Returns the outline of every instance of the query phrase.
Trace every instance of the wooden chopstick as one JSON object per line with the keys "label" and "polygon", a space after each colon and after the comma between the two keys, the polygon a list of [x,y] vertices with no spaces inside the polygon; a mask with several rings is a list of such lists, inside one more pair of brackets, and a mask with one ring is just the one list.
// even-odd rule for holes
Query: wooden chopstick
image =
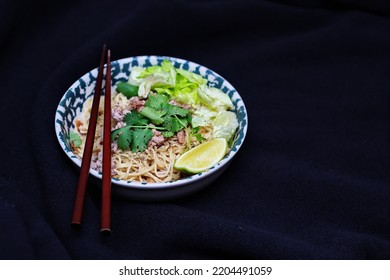
{"label": "wooden chopstick", "polygon": [[85,146],[83,153],[83,155],[79,179],[77,187],[76,195],[74,203],[71,226],[75,227],[80,227],[82,219],[85,200],[85,196],[92,155],[97,120],[99,108],[100,98],[102,88],[102,84],[104,64],[106,52],[106,47],[104,44],[101,56],[100,64],[97,77],[94,94],[87,134]]}
{"label": "wooden chopstick", "polygon": [[104,116],[103,133],[103,165],[102,188],[101,230],[102,234],[111,233],[111,53],[109,49],[107,52],[107,65],[106,69],[105,90]]}

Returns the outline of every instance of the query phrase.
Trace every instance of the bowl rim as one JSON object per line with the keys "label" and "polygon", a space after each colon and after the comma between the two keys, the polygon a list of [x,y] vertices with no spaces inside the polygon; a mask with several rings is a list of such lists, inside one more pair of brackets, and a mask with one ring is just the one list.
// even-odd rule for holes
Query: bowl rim
{"label": "bowl rim", "polygon": [[[180,179],[166,182],[154,183],[139,182],[114,178],[111,179],[112,184],[122,187],[132,189],[140,189],[145,190],[147,185],[147,190],[154,189],[167,189],[176,188],[185,185],[191,184],[200,180],[212,174],[216,173],[233,159],[243,144],[247,134],[248,126],[248,114],[243,99],[233,85],[222,76],[210,68],[189,60],[175,57],[162,55],[139,55],[135,56],[127,57],[112,61],[111,63],[123,64],[134,59],[142,60],[153,59],[159,60],[166,59],[177,62],[180,64],[186,63],[190,63],[198,67],[202,67],[217,77],[220,77],[223,81],[223,83],[233,90],[235,94],[241,102],[240,107],[242,107],[246,121],[245,125],[242,128],[242,137],[240,143],[235,145],[236,150],[230,150],[221,161],[206,171],[197,174],[189,175]],[[65,146],[65,140],[62,139],[61,125],[59,124],[64,122],[65,116],[59,115],[59,108],[61,103],[65,100],[68,93],[80,83],[80,79],[98,71],[97,67],[84,74],[69,87],[62,96],[57,106],[55,116],[55,129],[56,137],[63,151],[74,164],[80,168],[81,166],[81,159]],[[89,174],[100,180],[102,179],[102,174],[90,167]],[[58,121],[60,119],[60,123]]]}

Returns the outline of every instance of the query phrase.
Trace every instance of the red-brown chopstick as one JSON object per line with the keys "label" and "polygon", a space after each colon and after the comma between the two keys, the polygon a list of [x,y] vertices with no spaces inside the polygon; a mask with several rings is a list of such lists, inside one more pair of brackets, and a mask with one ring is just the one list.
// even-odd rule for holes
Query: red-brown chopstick
{"label": "red-brown chopstick", "polygon": [[83,153],[83,155],[79,179],[77,188],[72,217],[72,226],[79,227],[81,224],[83,213],[87,183],[90,167],[92,154],[97,121],[102,85],[104,63],[106,52],[106,47],[104,44],[102,53],[96,82],[94,95],[89,124],[87,134],[85,146]]}
{"label": "red-brown chopstick", "polygon": [[102,187],[102,193],[101,226],[101,232],[105,234],[111,232],[111,54],[109,49],[107,52],[107,65],[106,69],[105,90],[104,122],[103,127],[103,164]]}

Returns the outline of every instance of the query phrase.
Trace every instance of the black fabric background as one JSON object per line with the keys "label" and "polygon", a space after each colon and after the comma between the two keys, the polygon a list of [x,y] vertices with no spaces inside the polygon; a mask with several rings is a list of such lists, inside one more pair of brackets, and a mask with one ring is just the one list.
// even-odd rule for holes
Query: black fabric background
{"label": "black fabric background", "polygon": [[[389,146],[390,46],[390,3],[384,0],[280,1],[242,0],[106,1],[54,1],[0,0],[0,117],[1,127],[0,148],[0,258],[5,259],[390,259],[390,151]],[[209,187],[187,198],[163,203],[134,202],[118,198],[113,199],[113,234],[107,238],[99,235],[100,195],[98,188],[91,183],[88,191],[83,228],[79,232],[70,228],[70,219],[78,172],[59,147],[54,132],[54,117],[57,104],[68,87],[82,75],[98,65],[103,42],[111,48],[113,59],[149,54],[165,55],[188,59],[211,68],[231,82],[244,99],[249,115],[249,129],[245,143],[226,173]]]}

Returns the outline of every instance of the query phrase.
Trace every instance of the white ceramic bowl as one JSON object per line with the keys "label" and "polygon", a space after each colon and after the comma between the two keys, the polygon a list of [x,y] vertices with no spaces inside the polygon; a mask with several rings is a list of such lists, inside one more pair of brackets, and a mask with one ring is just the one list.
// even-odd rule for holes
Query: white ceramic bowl
{"label": "white ceramic bowl", "polygon": [[[121,59],[112,62],[112,84],[114,85],[120,81],[127,81],[131,71],[132,67],[137,66],[146,67],[160,64],[163,60],[168,59],[175,67],[184,69],[199,74],[208,80],[209,85],[219,88],[230,97],[234,105],[239,124],[237,134],[231,150],[220,162],[205,172],[190,176],[179,180],[163,183],[145,183],[112,179],[112,193],[138,200],[157,201],[178,198],[192,193],[199,190],[208,185],[221,175],[243,144],[247,132],[248,124],[247,112],[243,100],[233,86],[222,77],[213,71],[196,63],[177,58],[162,56],[138,56]],[[70,146],[69,137],[69,131],[72,127],[74,118],[81,112],[85,100],[93,94],[98,69],[97,68],[80,77],[65,93],[61,99],[57,108],[55,118],[55,130],[57,138],[66,155],[79,167],[81,166],[81,159],[74,154]],[[94,178],[101,180],[102,174],[91,168],[90,173]]]}

